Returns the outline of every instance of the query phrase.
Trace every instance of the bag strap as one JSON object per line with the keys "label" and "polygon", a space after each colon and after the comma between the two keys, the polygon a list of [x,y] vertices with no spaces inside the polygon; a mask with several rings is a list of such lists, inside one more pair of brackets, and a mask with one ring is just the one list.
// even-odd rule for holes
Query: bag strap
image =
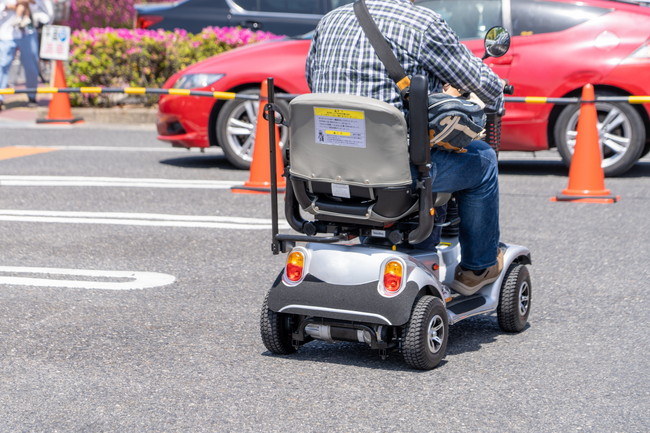
{"label": "bag strap", "polygon": [[396,84],[403,99],[407,98],[410,84],[410,80],[391,48],[388,42],[382,34],[369,12],[364,0],[356,0],[353,6],[355,14],[366,36],[375,50],[377,55],[387,70],[390,77]]}

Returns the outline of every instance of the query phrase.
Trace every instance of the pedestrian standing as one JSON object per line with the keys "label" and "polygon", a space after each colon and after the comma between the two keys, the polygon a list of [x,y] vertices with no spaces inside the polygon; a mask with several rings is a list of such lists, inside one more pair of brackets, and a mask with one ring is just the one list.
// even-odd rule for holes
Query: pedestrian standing
{"label": "pedestrian standing", "polygon": [[[39,69],[39,54],[38,33],[33,22],[24,27],[15,26],[16,16],[16,0],[0,0],[0,88],[7,88],[9,71],[17,50],[20,52],[20,59],[25,75],[25,83],[27,88],[34,88],[38,87]],[[41,24],[46,24],[43,19],[52,20],[51,4],[43,0],[34,0],[30,7],[32,13],[39,13],[39,20]],[[31,92],[28,96],[30,105],[36,105],[36,94]],[[0,94],[0,110],[4,105],[3,96]]]}

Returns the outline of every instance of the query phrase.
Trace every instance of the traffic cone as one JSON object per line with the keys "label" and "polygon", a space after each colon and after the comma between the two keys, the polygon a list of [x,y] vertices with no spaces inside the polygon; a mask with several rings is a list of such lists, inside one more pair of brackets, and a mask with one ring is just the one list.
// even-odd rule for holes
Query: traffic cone
{"label": "traffic cone", "polygon": [[[231,191],[237,193],[269,193],[271,189],[270,145],[269,128],[268,122],[264,117],[264,108],[268,101],[268,85],[266,80],[262,82],[261,87],[257,120],[254,142],[253,156],[250,169],[249,180],[241,186],[232,187]],[[286,185],[285,179],[282,175],[283,169],[282,155],[279,146],[279,130],[276,124],[275,132],[276,178],[278,191],[284,192]]]}
{"label": "traffic cone", "polygon": [[[83,121],[83,118],[79,117],[73,117],[70,104],[69,95],[66,93],[55,93],[50,101],[46,118],[36,120],[37,123],[58,124],[70,124]],[[55,66],[52,72],[53,73],[52,86],[58,89],[65,88],[67,87],[63,62],[60,60],[55,60]]]}
{"label": "traffic cone", "polygon": [[551,199],[551,201],[563,201],[597,203],[614,203],[619,200],[620,196],[611,195],[610,190],[605,188],[604,177],[604,172],[601,165],[602,160],[597,123],[598,122],[594,89],[591,84],[586,84],[583,88],[581,100],[586,102],[582,102],[578,119],[576,143],[570,166],[568,187]]}

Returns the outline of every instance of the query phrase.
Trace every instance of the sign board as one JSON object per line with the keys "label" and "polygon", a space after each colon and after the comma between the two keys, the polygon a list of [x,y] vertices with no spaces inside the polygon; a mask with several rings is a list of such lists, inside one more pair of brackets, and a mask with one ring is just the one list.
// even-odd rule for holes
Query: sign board
{"label": "sign board", "polygon": [[70,49],[70,42],[71,30],[69,26],[47,25],[42,28],[42,33],[40,51],[40,57],[43,59],[68,61]]}

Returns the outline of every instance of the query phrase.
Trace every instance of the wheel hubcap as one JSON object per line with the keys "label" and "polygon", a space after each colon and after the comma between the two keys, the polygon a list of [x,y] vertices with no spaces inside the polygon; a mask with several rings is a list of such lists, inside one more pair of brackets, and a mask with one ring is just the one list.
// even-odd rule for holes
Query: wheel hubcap
{"label": "wheel hubcap", "polygon": [[[255,137],[256,126],[259,107],[257,101],[244,101],[235,108],[227,120],[226,127],[229,146],[243,161],[252,162]],[[280,125],[280,141],[279,145],[282,149],[286,140],[287,132],[286,127]]]}
{"label": "wheel hubcap", "polygon": [[[599,138],[602,155],[602,167],[604,168],[613,165],[623,157],[629,148],[632,136],[632,127],[629,119],[619,108],[614,105],[607,103],[597,103],[596,107],[598,115],[598,128]],[[569,120],[568,129],[566,133],[567,144],[571,154],[573,154],[576,142],[579,111],[576,111]]]}
{"label": "wheel hubcap", "polygon": [[442,346],[444,339],[444,322],[441,316],[435,315],[430,321],[428,325],[427,341],[429,350],[433,353],[437,353]]}
{"label": "wheel hubcap", "polygon": [[524,281],[520,287],[518,300],[519,312],[522,317],[527,313],[529,307],[530,301],[530,287],[528,282]]}

